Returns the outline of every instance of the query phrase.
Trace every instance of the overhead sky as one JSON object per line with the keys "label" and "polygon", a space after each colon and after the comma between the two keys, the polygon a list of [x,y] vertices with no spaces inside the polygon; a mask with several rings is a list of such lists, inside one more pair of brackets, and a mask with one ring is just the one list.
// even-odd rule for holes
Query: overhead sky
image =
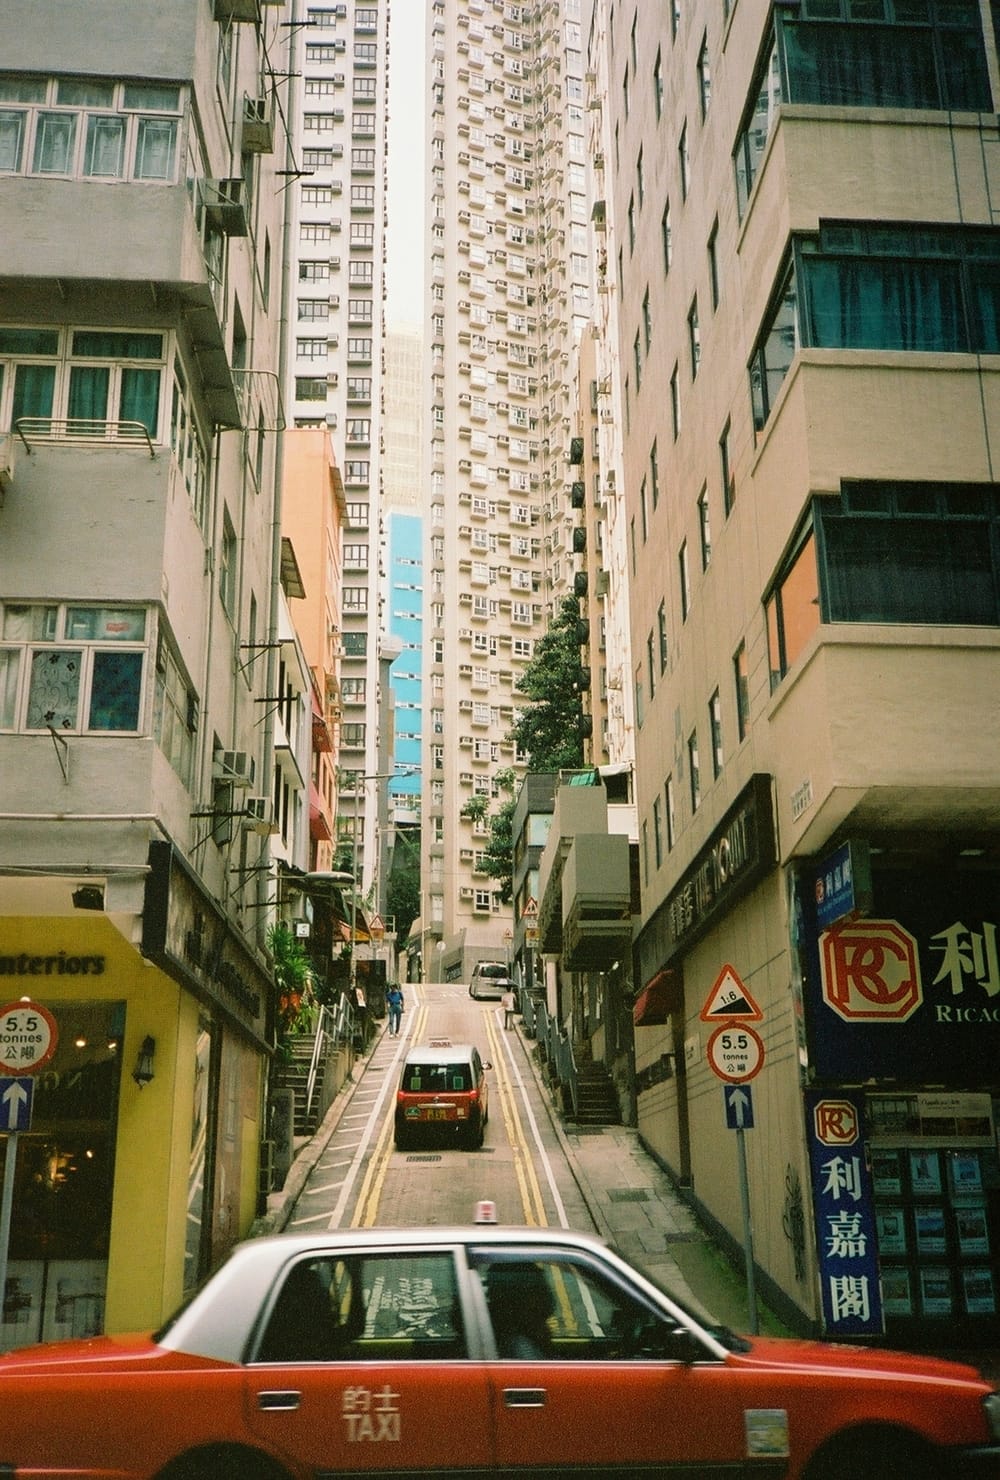
{"label": "overhead sky", "polygon": [[426,0],[392,0],[390,20],[388,163],[387,319],[391,322],[421,323],[423,310],[422,291],[424,264],[424,208],[425,74],[424,69]]}

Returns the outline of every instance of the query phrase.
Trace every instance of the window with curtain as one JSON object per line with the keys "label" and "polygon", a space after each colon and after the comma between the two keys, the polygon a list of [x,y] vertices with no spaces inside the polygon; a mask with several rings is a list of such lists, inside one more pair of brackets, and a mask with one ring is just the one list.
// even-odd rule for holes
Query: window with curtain
{"label": "window with curtain", "polygon": [[1000,229],[990,228],[825,222],[817,236],[795,238],[782,287],[766,319],[749,366],[755,428],[764,427],[799,344],[814,347],[949,353],[1000,353]]}
{"label": "window with curtain", "polygon": [[794,665],[819,623],[912,624],[942,626],[1000,626],[1000,484],[845,480],[839,496],[814,496],[810,516],[765,602],[772,691]]}
{"label": "window with curtain", "polygon": [[[144,427],[151,438],[157,436],[165,336],[160,333],[88,330],[35,330],[0,326],[0,425],[16,425],[20,418],[36,418],[49,423],[48,432],[92,437],[134,436],[137,423]],[[35,435],[47,429],[35,426]]]}
{"label": "window with curtain", "polygon": [[801,4],[775,6],[775,32],[755,76],[734,155],[738,208],[744,213],[781,101],[842,107],[891,108],[985,112],[994,112],[981,15],[977,0],[801,0]]}
{"label": "window with curtain", "polygon": [[0,649],[0,726],[3,730],[78,732],[136,732],[140,726],[146,639],[146,613],[144,609],[94,606],[50,606],[7,604],[1,612],[3,645]]}

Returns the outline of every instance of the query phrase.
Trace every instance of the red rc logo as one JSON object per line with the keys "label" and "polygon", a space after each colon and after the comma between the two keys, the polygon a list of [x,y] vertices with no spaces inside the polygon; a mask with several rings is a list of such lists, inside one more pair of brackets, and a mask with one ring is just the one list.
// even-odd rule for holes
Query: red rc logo
{"label": "red rc logo", "polygon": [[822,994],[826,1002],[844,1021],[903,1022],[914,1013],[923,1000],[917,944],[913,936],[896,921],[861,919],[844,923],[824,933],[820,938]]}
{"label": "red rc logo", "polygon": [[857,1111],[855,1106],[848,1101],[836,1100],[822,1100],[815,1105],[813,1113],[815,1134],[820,1143],[832,1146],[844,1146],[852,1144],[858,1137],[859,1132]]}

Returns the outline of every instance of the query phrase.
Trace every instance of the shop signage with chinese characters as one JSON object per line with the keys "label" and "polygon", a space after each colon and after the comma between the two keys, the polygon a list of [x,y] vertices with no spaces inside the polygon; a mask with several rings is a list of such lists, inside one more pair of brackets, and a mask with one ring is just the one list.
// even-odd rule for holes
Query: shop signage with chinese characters
{"label": "shop signage with chinese characters", "polygon": [[641,979],[647,979],[691,947],[773,867],[777,856],[773,816],[772,779],[767,773],[755,774],[716,828],[678,884],[655,913],[637,943]]}
{"label": "shop signage with chinese characters", "polygon": [[267,1027],[268,1005],[274,994],[269,977],[236,931],[204,891],[168,843],[150,844],[150,871],[147,880],[143,917],[143,954],[197,994],[214,1002],[253,1036],[262,1041]]}
{"label": "shop signage with chinese characters", "polygon": [[807,1127],[812,1183],[812,1191],[825,1335],[838,1338],[880,1335],[884,1327],[881,1303],[873,1194],[863,1135],[863,1096],[838,1091],[834,1094],[808,1092],[806,1096]]}
{"label": "shop signage with chinese characters", "polygon": [[869,912],[872,901],[870,854],[868,844],[863,841],[848,841],[823,860],[815,876],[814,887],[817,923],[822,930],[843,919]]}

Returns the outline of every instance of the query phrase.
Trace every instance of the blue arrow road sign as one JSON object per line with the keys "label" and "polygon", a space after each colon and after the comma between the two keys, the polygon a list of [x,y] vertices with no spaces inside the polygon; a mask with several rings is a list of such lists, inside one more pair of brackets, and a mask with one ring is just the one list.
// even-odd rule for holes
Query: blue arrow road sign
{"label": "blue arrow road sign", "polygon": [[745,1130],[754,1126],[753,1102],[750,1084],[734,1084],[724,1086],[723,1091],[727,1127],[736,1130]]}
{"label": "blue arrow road sign", "polygon": [[29,1131],[31,1125],[33,1098],[33,1080],[29,1077],[0,1077],[0,1133],[16,1133]]}

